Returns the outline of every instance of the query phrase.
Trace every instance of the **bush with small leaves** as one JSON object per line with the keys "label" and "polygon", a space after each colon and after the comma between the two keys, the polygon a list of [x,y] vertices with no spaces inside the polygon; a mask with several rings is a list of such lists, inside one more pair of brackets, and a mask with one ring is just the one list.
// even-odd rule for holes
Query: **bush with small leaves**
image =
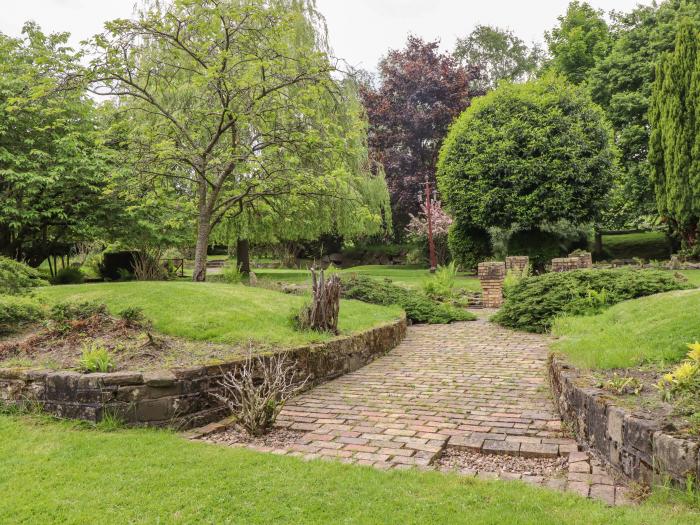
{"label": "bush with small leaves", "polygon": [[138,307],[128,307],[121,310],[118,314],[119,318],[123,320],[127,325],[132,326],[139,326],[145,323],[146,319],[142,308]]}
{"label": "bush with small leaves", "polygon": [[54,277],[50,279],[51,284],[57,285],[74,284],[80,284],[84,282],[84,276],[79,268],[72,267],[68,267],[62,269],[58,271]]}
{"label": "bush with small leaves", "polygon": [[664,292],[689,288],[689,285],[681,281],[669,272],[653,270],[622,269],[618,270],[580,270],[558,273],[550,273],[525,278],[509,289],[503,305],[493,320],[504,326],[532,332],[545,332],[549,330],[555,318],[560,315],[585,315],[599,312],[607,307],[622,301]]}
{"label": "bush with small leaves", "polygon": [[6,295],[0,295],[0,334],[7,334],[15,331],[25,324],[32,322],[37,321],[43,317],[43,311],[40,305],[33,299],[26,297]]}
{"label": "bush with small leaves", "polygon": [[6,257],[0,256],[0,294],[16,295],[24,293],[30,289],[35,287],[44,286],[48,284],[41,276],[38,271],[32,268],[27,265]]}
{"label": "bush with small leaves", "polygon": [[343,297],[381,305],[398,305],[404,309],[408,320],[415,323],[444,324],[456,321],[468,321],[476,318],[472,313],[460,308],[434,301],[422,293],[407,289],[393,284],[388,280],[379,281],[365,276],[354,275],[342,281]]}
{"label": "bush with small leaves", "polygon": [[86,319],[95,315],[104,315],[108,314],[106,305],[91,301],[80,301],[78,302],[59,302],[51,306],[49,313],[49,317],[52,321],[61,322],[72,320],[77,320]]}

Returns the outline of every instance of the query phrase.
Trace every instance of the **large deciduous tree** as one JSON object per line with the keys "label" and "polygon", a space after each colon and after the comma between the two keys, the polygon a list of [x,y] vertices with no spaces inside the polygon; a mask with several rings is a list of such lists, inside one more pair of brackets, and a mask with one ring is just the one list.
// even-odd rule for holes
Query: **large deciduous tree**
{"label": "large deciduous tree", "polygon": [[85,96],[84,86],[74,83],[80,72],[80,55],[67,46],[68,35],[64,33],[45,35],[36,24],[29,23],[24,26],[22,38],[11,38],[0,34],[0,253],[36,266],[50,255],[65,255],[76,242],[89,240],[97,236],[110,215],[103,194],[108,166],[108,155],[100,140],[93,103]]}
{"label": "large deciduous tree", "polygon": [[487,25],[478,25],[467,37],[458,39],[453,55],[464,65],[477,67],[479,72],[472,82],[472,90],[475,94],[485,92],[496,87],[499,81],[506,80],[514,82],[528,80],[534,77],[544,61],[544,53],[538,44],[534,44],[530,47],[510,30]]}
{"label": "large deciduous tree", "polygon": [[403,50],[391,50],[379,65],[378,86],[364,85],[362,93],[370,124],[369,143],[372,158],[383,166],[391,197],[393,221],[397,235],[402,235],[412,213],[417,215],[420,205],[419,193],[426,178],[431,181],[435,181],[435,166],[440,145],[452,120],[469,105],[469,86],[475,72],[460,65],[448,54],[439,52],[438,42],[426,42],[412,35]]}
{"label": "large deciduous tree", "polygon": [[673,50],[681,18],[687,18],[700,25],[700,3],[681,0],[667,0],[658,5],[638,7],[628,13],[614,13],[612,26],[614,41],[610,54],[599,62],[590,73],[588,81],[594,101],[602,106],[614,128],[616,143],[620,151],[621,165],[619,181],[613,189],[612,207],[606,219],[607,225],[614,228],[634,226],[647,221],[646,217],[656,217],[657,209],[648,160],[649,137],[650,129],[648,117],[656,64],[664,54]]}
{"label": "large deciduous tree", "polygon": [[679,233],[685,246],[692,247],[697,243],[700,212],[700,32],[689,20],[685,20],[677,32],[674,52],[664,57],[657,66],[649,116],[651,131],[649,146],[649,156],[659,214],[671,223],[674,230]]}
{"label": "large deciduous tree", "polygon": [[[440,152],[438,167],[438,185],[448,210],[456,220],[455,232],[468,232],[481,242],[483,230],[494,227],[512,231],[519,230],[540,232],[557,221],[579,224],[590,222],[597,217],[613,177],[615,156],[611,131],[601,109],[593,103],[583,87],[573,86],[560,77],[550,74],[539,80],[521,84],[502,84],[495,90],[478,99],[455,121]],[[451,245],[458,246],[461,239],[451,235]]]}
{"label": "large deciduous tree", "polygon": [[322,21],[311,0],[203,0],[176,0],[167,4],[153,2],[133,20],[117,20],[107,24],[107,32],[94,38],[98,58],[92,63],[94,92],[118,98],[117,109],[129,120],[124,159],[144,181],[173,190],[190,205],[197,222],[194,280],[205,280],[207,248],[213,228],[261,202],[273,207],[280,199],[346,198],[345,188],[354,179],[367,176],[359,134],[365,133],[355,104],[348,104],[343,86],[334,76],[336,71],[327,50]]}
{"label": "large deciduous tree", "polygon": [[558,72],[563,75],[570,81],[578,84],[584,81],[589,71],[610,52],[611,40],[610,31],[601,10],[595,10],[586,2],[573,1],[569,5],[565,15],[558,17],[559,25],[545,34],[552,60],[550,65]]}

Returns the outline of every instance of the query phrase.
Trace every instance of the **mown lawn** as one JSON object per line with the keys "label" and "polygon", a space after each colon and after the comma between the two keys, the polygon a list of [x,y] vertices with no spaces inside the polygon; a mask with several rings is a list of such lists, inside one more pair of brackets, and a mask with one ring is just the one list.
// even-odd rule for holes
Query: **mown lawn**
{"label": "mown lawn", "polygon": [[[105,303],[113,314],[129,306],[136,306],[141,308],[156,330],[165,334],[194,340],[236,344],[251,342],[289,346],[331,339],[330,335],[310,331],[302,332],[295,330],[289,318],[309,299],[265,289],[219,283],[197,283],[180,281],[160,282],[133,282],[55,286],[44,288],[36,293],[46,301],[78,300],[90,300]],[[339,328],[345,334],[361,331],[399,318],[404,314],[399,307],[383,307],[350,300],[341,300]]]}
{"label": "mown lawn", "polygon": [[[366,265],[353,267],[341,270],[342,275],[357,274],[380,279],[388,278],[397,285],[413,288],[420,288],[424,282],[434,278],[425,267],[409,266]],[[310,281],[309,270],[279,269],[255,269],[254,271],[259,278],[266,278],[276,281],[283,281],[297,283]],[[477,291],[481,289],[479,280],[473,276],[465,274],[459,274],[456,281],[456,287],[472,291]]]}
{"label": "mown lawn", "polygon": [[631,367],[646,363],[667,364],[681,360],[687,352],[686,344],[700,339],[700,290],[689,290],[655,295],[620,303],[598,315],[585,317],[563,317],[556,320],[551,333],[562,338],[553,345],[553,349],[567,355],[573,364],[581,367],[605,369]]}
{"label": "mown lawn", "polygon": [[431,472],[407,471],[384,472],[368,468],[321,461],[305,462],[299,459],[190,442],[170,432],[138,429],[104,432],[71,423],[54,422],[43,417],[0,416],[0,523],[120,524],[125,523],[348,524],[590,524],[700,524],[700,513],[674,495],[660,492],[640,507],[609,508],[600,503],[515,482],[483,481]]}
{"label": "mown lawn", "polygon": [[638,233],[615,235],[606,235],[602,237],[604,258],[607,259],[630,259],[636,257],[646,259],[667,260],[670,256],[669,250],[665,234],[662,232],[645,232],[643,233]]}

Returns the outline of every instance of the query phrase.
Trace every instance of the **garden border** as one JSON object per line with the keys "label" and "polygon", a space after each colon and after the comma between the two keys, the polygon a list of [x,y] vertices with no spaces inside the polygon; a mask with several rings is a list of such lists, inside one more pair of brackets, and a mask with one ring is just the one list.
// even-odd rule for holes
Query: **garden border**
{"label": "garden border", "polygon": [[[218,382],[225,373],[234,370],[245,362],[244,357],[226,363],[146,372],[82,373],[71,371],[34,370],[11,368],[0,368],[0,404],[19,405],[36,403],[46,411],[60,417],[98,422],[108,415],[114,415],[129,424],[184,429],[199,426],[226,416],[226,409],[209,393],[217,389]],[[284,351],[293,361],[300,381],[309,376],[306,389],[360,368],[397,346],[406,335],[407,319],[403,318],[360,333],[336,338],[328,342],[308,345],[262,354],[267,357]]]}
{"label": "garden border", "polygon": [[585,443],[597,456],[616,471],[636,482],[649,486],[670,479],[675,485],[685,485],[688,477],[700,479],[700,443],[670,435],[663,431],[661,422],[643,418],[615,404],[608,393],[599,388],[587,386],[587,380],[573,367],[556,355],[551,355],[548,373],[555,404],[563,420],[570,424],[579,442]]}

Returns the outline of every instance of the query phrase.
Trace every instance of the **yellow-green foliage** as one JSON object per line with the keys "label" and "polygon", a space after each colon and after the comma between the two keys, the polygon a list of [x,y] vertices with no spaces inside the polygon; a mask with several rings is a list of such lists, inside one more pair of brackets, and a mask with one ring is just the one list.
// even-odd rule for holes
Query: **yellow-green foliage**
{"label": "yellow-green foliage", "polygon": [[687,345],[690,350],[687,355],[687,359],[675,368],[672,372],[665,374],[657,386],[661,392],[664,399],[669,400],[688,394],[695,394],[700,392],[700,342]]}

